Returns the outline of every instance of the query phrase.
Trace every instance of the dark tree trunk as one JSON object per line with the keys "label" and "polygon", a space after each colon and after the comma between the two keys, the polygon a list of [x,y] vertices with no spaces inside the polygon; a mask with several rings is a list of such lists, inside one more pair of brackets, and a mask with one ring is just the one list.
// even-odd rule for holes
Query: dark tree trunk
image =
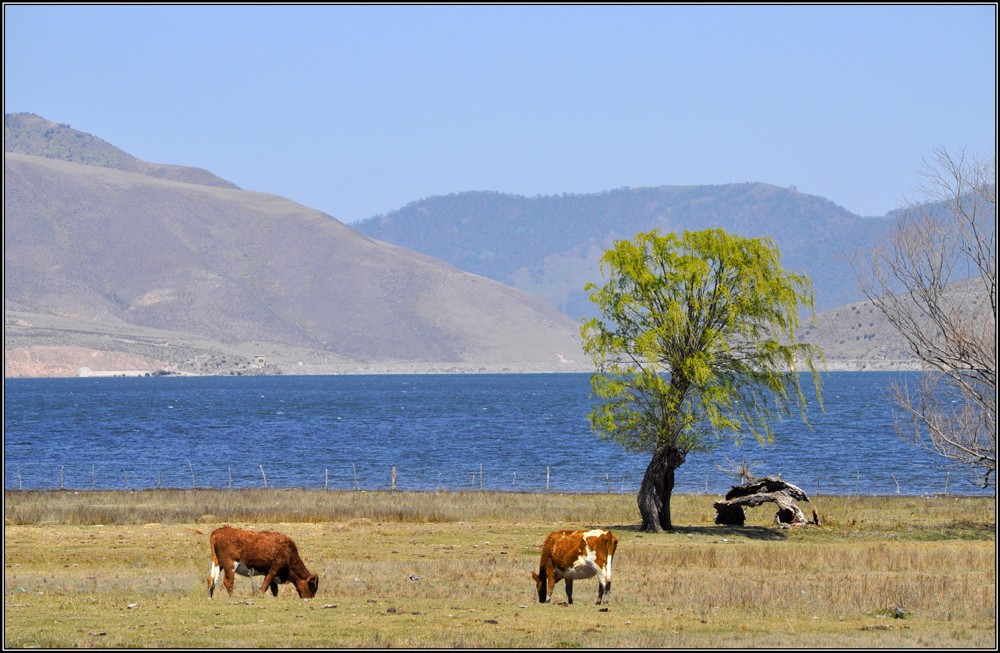
{"label": "dark tree trunk", "polygon": [[685,460],[686,452],[671,446],[661,446],[654,453],[652,459],[645,472],[640,488],[637,500],[642,522],[642,530],[656,532],[673,529],[670,511],[670,501],[675,479],[675,471]]}

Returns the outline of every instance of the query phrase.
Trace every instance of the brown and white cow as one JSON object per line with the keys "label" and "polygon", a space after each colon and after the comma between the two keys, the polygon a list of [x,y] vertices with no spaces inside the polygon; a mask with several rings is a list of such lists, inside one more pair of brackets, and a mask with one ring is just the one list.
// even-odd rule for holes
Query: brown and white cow
{"label": "brown and white cow", "polygon": [[597,604],[607,603],[610,598],[613,557],[619,541],[611,531],[596,529],[592,530],[562,530],[549,533],[543,544],[538,573],[532,571],[532,577],[535,581],[539,602],[550,603],[555,583],[564,578],[568,604],[572,604],[573,580],[590,578],[596,575],[599,582]]}
{"label": "brown and white cow", "polygon": [[269,587],[273,596],[277,596],[279,583],[292,583],[301,598],[313,598],[318,590],[318,577],[310,573],[299,556],[296,545],[293,540],[284,534],[272,531],[250,531],[235,528],[227,525],[216,529],[209,535],[212,560],[208,578],[208,592],[211,599],[220,575],[224,574],[223,583],[229,594],[233,594],[234,574],[239,573],[245,576],[265,575],[259,591],[264,594]]}

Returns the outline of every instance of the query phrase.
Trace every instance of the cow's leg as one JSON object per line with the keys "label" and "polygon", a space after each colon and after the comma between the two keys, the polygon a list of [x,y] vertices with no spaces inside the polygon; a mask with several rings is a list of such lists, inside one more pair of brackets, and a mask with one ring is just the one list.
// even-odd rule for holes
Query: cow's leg
{"label": "cow's leg", "polygon": [[572,597],[573,585],[573,578],[565,578],[565,587],[568,601],[569,605],[573,603]]}
{"label": "cow's leg", "polygon": [[606,566],[602,573],[598,576],[603,585],[603,602],[607,604],[610,600],[612,576],[611,569],[612,560],[609,556],[606,563]]}
{"label": "cow's leg", "polygon": [[554,567],[550,565],[546,570],[547,585],[546,590],[547,594],[545,603],[551,603],[552,596],[554,591],[556,580]]}
{"label": "cow's leg", "polygon": [[602,569],[593,562],[588,560],[588,565],[592,570],[596,576],[598,581],[598,593],[597,604],[606,603],[610,598],[610,586],[611,580],[610,565],[611,563],[609,558],[606,569]]}
{"label": "cow's leg", "polygon": [[259,591],[262,594],[266,594],[269,588],[273,584],[272,594],[277,597],[277,582],[275,579],[278,570],[274,568],[270,568],[265,576]]}
{"label": "cow's leg", "polygon": [[276,580],[272,580],[269,587],[272,594],[272,596],[277,596],[279,590],[278,583]]}
{"label": "cow's leg", "polygon": [[[611,601],[611,558],[608,558],[608,562],[603,571],[597,574],[597,580],[601,585],[602,592],[597,595],[597,602],[600,603],[602,602],[607,603]],[[600,597],[603,595],[603,599]]]}
{"label": "cow's leg", "polygon": [[224,557],[216,559],[214,557],[209,576],[209,597],[212,598],[216,586],[219,580],[220,575],[223,576],[222,581],[229,595],[233,595],[234,579],[234,572],[235,562]]}
{"label": "cow's leg", "polygon": [[230,564],[223,566],[224,574],[223,583],[230,597],[234,591],[234,584],[235,576],[233,564]]}

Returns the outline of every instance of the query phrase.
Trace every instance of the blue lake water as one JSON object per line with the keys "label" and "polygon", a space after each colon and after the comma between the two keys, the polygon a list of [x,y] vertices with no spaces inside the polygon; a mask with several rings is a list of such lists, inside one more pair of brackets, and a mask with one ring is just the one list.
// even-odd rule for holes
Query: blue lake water
{"label": "blue lake water", "polygon": [[[5,379],[4,414],[4,489],[110,489],[263,487],[265,477],[269,487],[345,490],[389,490],[394,474],[398,490],[476,490],[636,493],[650,455],[625,452],[619,444],[600,440],[589,428],[590,386],[588,374],[422,375]],[[993,494],[972,484],[967,472],[898,438],[893,427],[893,407],[885,394],[890,383],[909,373],[838,372],[824,374],[824,413],[819,410],[806,376],[810,429],[796,417],[774,423],[774,444],[761,446],[750,436],[740,447],[725,439],[710,453],[691,453],[678,471],[675,492],[723,494],[738,480],[725,470],[745,459],[757,476],[777,474],[811,494],[855,495]]]}

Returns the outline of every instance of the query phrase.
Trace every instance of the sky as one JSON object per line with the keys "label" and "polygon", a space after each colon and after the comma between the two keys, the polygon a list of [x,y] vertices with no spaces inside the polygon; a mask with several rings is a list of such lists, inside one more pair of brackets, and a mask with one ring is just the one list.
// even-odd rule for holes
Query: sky
{"label": "sky", "polygon": [[348,223],[379,215],[432,196],[486,190],[527,196],[594,193],[624,187],[762,182],[821,196],[861,216],[881,216],[917,196],[924,164],[938,148],[992,157],[997,149],[997,8],[995,4],[919,5],[562,5],[542,4],[442,5],[328,4],[270,5],[43,5],[4,4],[4,112],[29,112],[96,136],[145,161],[201,167],[245,189],[277,194]]}

